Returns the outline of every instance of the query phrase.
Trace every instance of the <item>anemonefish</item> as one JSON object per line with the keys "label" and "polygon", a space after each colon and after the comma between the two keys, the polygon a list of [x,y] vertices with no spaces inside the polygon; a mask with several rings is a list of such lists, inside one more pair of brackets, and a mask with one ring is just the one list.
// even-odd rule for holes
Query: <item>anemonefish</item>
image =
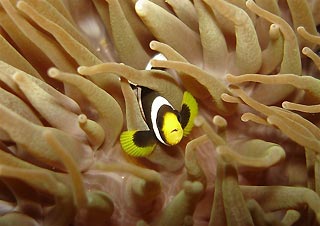
{"label": "anemonefish", "polygon": [[191,131],[193,127],[193,123],[194,119],[198,113],[198,106],[194,97],[188,92],[184,92],[180,112],[176,110],[168,100],[155,91],[145,87],[139,87],[141,92],[137,95],[141,110],[141,112],[150,130],[138,130],[124,131],[120,136],[120,143],[124,152],[131,156],[138,157],[144,157],[149,155],[154,149],[157,143],[168,146],[172,146],[177,144],[181,141],[183,137],[188,135]]}

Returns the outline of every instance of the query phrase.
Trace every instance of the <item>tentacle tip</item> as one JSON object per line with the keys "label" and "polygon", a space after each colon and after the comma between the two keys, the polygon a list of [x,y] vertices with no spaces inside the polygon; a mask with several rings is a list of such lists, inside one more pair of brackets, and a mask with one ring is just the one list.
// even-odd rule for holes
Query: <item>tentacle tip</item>
{"label": "tentacle tip", "polygon": [[215,150],[218,156],[223,156],[223,151],[221,147],[222,146],[220,146],[216,147],[216,150]]}
{"label": "tentacle tip", "polygon": [[282,106],[284,109],[288,109],[289,102],[288,101],[284,101],[282,104]]}
{"label": "tentacle tip", "polygon": [[279,38],[281,34],[280,30],[280,26],[278,24],[274,24],[274,23],[270,25],[269,31],[269,35],[272,40],[275,40]]}
{"label": "tentacle tip", "polygon": [[313,51],[308,47],[304,47],[302,50],[302,52],[305,56],[306,55],[309,53],[311,52],[309,51]]}
{"label": "tentacle tip", "polygon": [[221,100],[227,103],[238,103],[237,97],[235,97],[227,93],[223,93],[223,95],[222,93],[220,97],[221,99]]}
{"label": "tentacle tip", "polygon": [[87,116],[85,114],[81,114],[78,116],[78,120],[79,124],[85,124],[87,121]]}
{"label": "tentacle tip", "polygon": [[136,11],[139,15],[143,15],[145,10],[144,10],[146,2],[145,0],[138,0],[135,5],[135,9]]}
{"label": "tentacle tip", "polygon": [[227,101],[226,100],[230,95],[231,94],[223,93],[222,92],[221,96],[220,96],[223,101]]}
{"label": "tentacle tip", "polygon": [[281,147],[280,148],[279,146],[278,151],[277,153],[279,157],[279,161],[281,161],[285,159],[286,158],[286,154],[285,150]]}
{"label": "tentacle tip", "polygon": [[194,120],[194,124],[196,127],[200,127],[202,125],[204,121],[203,117],[198,115]]}
{"label": "tentacle tip", "polygon": [[228,82],[232,83],[233,81],[233,77],[234,79],[235,75],[228,73],[228,75],[227,73],[225,77]]}
{"label": "tentacle tip", "polygon": [[16,7],[18,8],[22,5],[20,4],[24,4],[24,2],[19,0],[18,2],[17,0]]}
{"label": "tentacle tip", "polygon": [[155,40],[151,40],[153,41],[150,41],[149,45],[150,49],[155,50],[156,44],[159,42]]}
{"label": "tentacle tip", "polygon": [[77,72],[80,74],[84,74],[87,67],[85,66],[80,66],[77,68]]}
{"label": "tentacle tip", "polygon": [[269,115],[266,119],[267,123],[270,125],[274,125],[274,117],[272,114],[270,117]]}
{"label": "tentacle tip", "polygon": [[202,183],[198,181],[190,182],[192,181],[185,181],[183,185],[185,192],[190,194],[191,193],[195,194],[200,193],[203,191],[204,187]]}
{"label": "tentacle tip", "polygon": [[12,77],[15,82],[20,82],[24,81],[25,78],[24,77],[20,72],[18,72],[14,73],[14,75]]}
{"label": "tentacle tip", "polygon": [[246,6],[249,7],[255,4],[253,0],[247,0],[246,2]]}
{"label": "tentacle tip", "polygon": [[227,120],[223,117],[219,115],[215,115],[213,118],[213,120],[212,120],[215,125],[221,127],[226,127],[228,124]]}
{"label": "tentacle tip", "polygon": [[52,78],[54,78],[58,76],[60,72],[57,68],[53,67],[51,68],[49,68],[47,72],[48,76]]}
{"label": "tentacle tip", "polygon": [[241,121],[245,122],[248,122],[249,120],[249,119],[246,114],[244,114],[240,117]]}

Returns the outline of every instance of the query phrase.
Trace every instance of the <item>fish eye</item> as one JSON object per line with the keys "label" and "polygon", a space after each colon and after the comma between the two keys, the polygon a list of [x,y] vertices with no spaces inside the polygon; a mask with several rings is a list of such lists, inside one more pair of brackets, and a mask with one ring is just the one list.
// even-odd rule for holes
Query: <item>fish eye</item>
{"label": "fish eye", "polygon": [[173,129],[171,132],[171,133],[179,131],[177,129]]}

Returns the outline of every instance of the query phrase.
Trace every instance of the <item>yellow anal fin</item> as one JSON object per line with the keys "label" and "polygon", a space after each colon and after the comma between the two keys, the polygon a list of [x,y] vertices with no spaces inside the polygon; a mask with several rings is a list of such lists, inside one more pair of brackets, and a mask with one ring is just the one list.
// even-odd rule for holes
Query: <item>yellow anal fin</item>
{"label": "yellow anal fin", "polygon": [[182,103],[182,105],[180,113],[180,117],[181,125],[183,129],[183,135],[186,136],[190,133],[194,125],[194,120],[198,113],[198,106],[197,102],[193,96],[188,92],[184,92]]}
{"label": "yellow anal fin", "polygon": [[120,136],[120,143],[124,152],[131,156],[136,157],[144,157],[150,155],[154,148],[156,144],[156,140],[152,131],[149,130],[145,131],[141,131],[134,130],[130,131],[124,131]]}

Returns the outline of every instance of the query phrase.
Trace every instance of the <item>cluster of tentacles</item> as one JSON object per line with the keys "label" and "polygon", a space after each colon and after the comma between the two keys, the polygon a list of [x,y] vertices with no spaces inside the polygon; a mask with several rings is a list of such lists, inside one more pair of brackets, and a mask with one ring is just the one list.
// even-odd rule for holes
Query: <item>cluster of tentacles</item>
{"label": "cluster of tentacles", "polygon": [[[320,0],[314,0],[138,0],[64,0],[0,0],[0,225],[56,226],[81,225],[142,225],[166,226],[193,225],[197,226],[274,225],[320,225],[320,142],[319,115],[320,111],[319,52],[320,39],[317,29],[320,23]],[[178,145],[169,147],[159,144],[151,155],[145,158],[131,158],[120,149],[119,136],[122,130],[147,129],[138,101],[128,81],[157,91],[179,109],[184,89],[189,91],[199,102],[199,113],[192,133]],[[157,53],[163,54],[168,60],[150,60]],[[144,70],[149,61],[155,69]]]}

